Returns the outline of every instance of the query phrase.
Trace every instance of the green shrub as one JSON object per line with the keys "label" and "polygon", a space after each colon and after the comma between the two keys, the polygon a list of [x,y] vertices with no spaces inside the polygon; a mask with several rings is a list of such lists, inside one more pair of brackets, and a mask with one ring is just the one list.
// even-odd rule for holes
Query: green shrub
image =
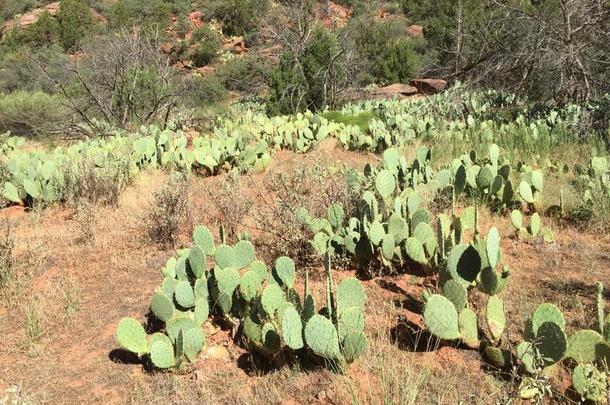
{"label": "green shrub", "polygon": [[223,33],[230,36],[244,36],[256,29],[258,20],[265,12],[269,6],[269,0],[220,0],[215,2],[210,6],[212,16],[221,22]]}
{"label": "green shrub", "polygon": [[228,93],[220,80],[215,75],[204,77],[199,75],[195,75],[187,82],[188,86],[187,97],[189,101],[187,106],[192,107],[197,107],[209,105],[224,101],[228,98]]}
{"label": "green shrub", "polygon": [[61,37],[59,24],[55,18],[48,12],[44,12],[36,22],[24,29],[17,28],[13,29],[4,37],[2,42],[14,50],[18,50],[21,46],[41,47],[50,46],[59,43]]}
{"label": "green shrub", "polygon": [[340,51],[337,39],[334,33],[319,26],[314,33],[312,40],[302,54],[297,56],[298,66],[294,56],[289,51],[283,55],[279,65],[274,72],[272,78],[269,109],[272,114],[286,114],[309,109],[314,111],[336,102],[336,94],[332,93],[332,88],[338,88],[346,79],[345,67],[335,61]]}
{"label": "green shrub", "polygon": [[226,88],[233,91],[239,91],[251,93],[256,93],[269,82],[271,74],[271,68],[268,60],[260,54],[255,53],[251,53],[241,57],[235,57],[217,68],[216,74]]}
{"label": "green shrub", "polygon": [[380,65],[380,75],[379,79],[388,83],[392,83],[396,82],[407,83],[412,79],[419,75],[421,69],[422,61],[420,56],[413,47],[411,39],[402,39],[391,45],[387,51],[387,55]]}
{"label": "green shrub", "polygon": [[82,40],[92,28],[94,22],[89,5],[83,0],[62,0],[59,12],[57,16],[58,26],[59,24],[61,43],[66,51],[73,51],[78,49]]}
{"label": "green shrub", "polygon": [[206,26],[193,31],[192,41],[195,43],[195,47],[191,55],[191,60],[196,67],[201,67],[209,64],[215,61],[222,46],[222,38],[220,34],[208,26]]}
{"label": "green shrub", "polygon": [[0,94],[0,134],[9,131],[13,134],[19,136],[32,135],[38,135],[48,133],[62,127],[66,117],[66,109],[58,96],[52,96],[40,91],[30,92],[21,90],[6,94]]}
{"label": "green shrub", "polygon": [[190,6],[186,0],[175,1],[153,0],[123,0],[113,3],[108,12],[110,25],[115,28],[130,28],[135,25],[154,26],[159,26],[164,28],[170,25],[172,13],[179,14],[184,14],[190,10]]}
{"label": "green shrub", "polygon": [[[0,56],[0,93],[8,93],[18,90],[36,91],[37,90],[52,94],[57,91],[55,83],[53,79],[59,79],[66,75],[64,64],[66,58],[63,53],[63,49],[58,46],[54,46],[31,50],[23,47],[17,50],[8,50]],[[39,65],[42,64],[49,74],[45,74]]]}

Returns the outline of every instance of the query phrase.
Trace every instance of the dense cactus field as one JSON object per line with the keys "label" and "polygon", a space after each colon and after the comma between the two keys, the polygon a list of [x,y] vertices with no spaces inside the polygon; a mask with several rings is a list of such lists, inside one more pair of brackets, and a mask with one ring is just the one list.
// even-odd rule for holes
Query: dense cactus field
{"label": "dense cactus field", "polygon": [[[588,106],[537,106],[500,92],[469,92],[456,88],[440,95],[409,101],[373,101],[346,106],[338,112],[268,118],[259,105],[239,104],[211,124],[209,133],[194,136],[173,128],[142,127],[136,134],[112,133],[108,137],[47,147],[6,135],[2,144],[4,212],[25,206],[25,217],[5,216],[13,228],[23,222],[33,235],[45,226],[39,222],[66,209],[78,211],[85,202],[99,208],[101,225],[123,210],[125,195],[151,188],[149,176],[178,176],[189,184],[178,200],[191,198],[217,206],[190,216],[190,224],[179,230],[173,247],[157,249],[152,261],[143,231],[136,231],[125,253],[109,252],[87,264],[87,272],[95,273],[122,254],[145,267],[130,275],[130,265],[123,265],[121,280],[129,280],[131,299],[108,297],[105,339],[95,350],[121,352],[123,357],[101,356],[107,374],[137,373],[135,387],[114,398],[113,402],[149,402],[153,396],[132,396],[153,378],[172,379],[154,393],[179,403],[196,402],[177,386],[191,379],[213,379],[224,373],[209,349],[239,350],[256,371],[246,378],[269,378],[291,369],[297,377],[322,373],[338,386],[349,380],[347,397],[290,397],[298,403],[332,403],[337,400],[358,403],[477,403],[528,401],[543,403],[607,402],[610,377],[610,265],[608,235],[610,220],[610,159],[602,135],[587,126]],[[407,288],[392,288],[411,300],[409,336],[417,341],[401,351],[439,353],[447,348],[478,363],[474,379],[483,375],[496,380],[488,397],[468,397],[468,387],[458,381],[455,396],[430,398],[424,383],[401,382],[407,387],[390,389],[383,368],[366,365],[380,357],[380,338],[393,350],[402,345],[394,324],[404,323],[404,316],[387,310],[379,288],[408,278]],[[315,179],[308,194],[298,195],[288,204],[277,189],[266,193],[268,199],[251,202],[277,212],[269,223],[258,223],[255,213],[246,221],[229,220],[249,195],[230,191],[222,207],[218,191],[234,180],[252,184],[277,171],[276,185],[291,173],[280,165],[287,159],[307,159],[329,144],[333,145],[326,168],[334,179],[324,186],[322,177]],[[551,252],[569,248],[574,232],[596,239],[595,252],[571,277],[581,288],[574,305],[566,306],[565,297],[529,280],[532,265],[525,265],[519,251]],[[16,316],[19,293],[3,293],[0,333],[13,343],[32,327],[28,308],[22,320],[25,329],[9,325]],[[3,259],[2,290],[17,289],[9,272],[28,248]],[[20,388],[28,376],[8,366],[7,386]],[[15,348],[21,366],[41,355]],[[360,391],[357,370],[364,369],[373,382]],[[34,402],[43,401],[45,393],[24,384]],[[92,241],[76,250],[96,252],[102,242]],[[251,403],[277,400],[259,397],[241,397],[238,402]],[[391,367],[393,376],[401,368],[413,367],[412,360]],[[61,387],[46,400],[61,404]],[[337,198],[338,177],[349,196]],[[367,125],[351,123],[354,116],[368,118]],[[100,184],[114,195],[109,206]],[[226,393],[214,401],[238,401]],[[273,237],[268,229],[270,222],[280,227]],[[575,305],[582,305],[577,319],[571,319]],[[518,297],[537,297],[530,303],[518,302]],[[24,286],[23,295],[34,294],[33,286]],[[213,400],[198,390],[200,402]],[[276,388],[280,399],[290,387]],[[270,238],[277,238],[276,249],[269,249]],[[112,376],[100,385],[113,388]],[[67,253],[50,259],[62,263]],[[320,193],[325,203],[311,202]],[[212,211],[223,214],[212,222]],[[78,395],[63,402],[80,402]],[[282,227],[288,217],[292,228]],[[219,345],[219,333],[227,338]]]}

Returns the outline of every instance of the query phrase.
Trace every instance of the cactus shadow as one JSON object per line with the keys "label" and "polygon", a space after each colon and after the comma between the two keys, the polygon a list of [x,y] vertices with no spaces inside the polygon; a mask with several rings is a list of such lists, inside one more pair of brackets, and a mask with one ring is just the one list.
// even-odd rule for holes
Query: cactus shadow
{"label": "cactus shadow", "polygon": [[415,323],[408,320],[402,320],[397,325],[390,329],[390,336],[394,344],[400,349],[412,352],[431,352],[436,350],[444,345],[444,342],[435,337]]}
{"label": "cactus shadow", "polygon": [[[580,280],[559,281],[555,279],[553,280],[543,280],[542,285],[550,291],[560,294],[574,294],[587,297],[595,297],[597,293],[597,288],[595,284],[586,283]],[[605,286],[602,292],[603,299],[610,300],[610,289]]]}

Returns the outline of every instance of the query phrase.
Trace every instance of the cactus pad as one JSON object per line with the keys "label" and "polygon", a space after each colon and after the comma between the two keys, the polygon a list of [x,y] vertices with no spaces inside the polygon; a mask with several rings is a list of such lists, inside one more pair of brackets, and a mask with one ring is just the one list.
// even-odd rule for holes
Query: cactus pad
{"label": "cactus pad", "polygon": [[148,344],[146,338],[146,333],[142,325],[136,320],[132,318],[123,318],[119,323],[117,327],[116,337],[120,345],[131,352],[138,354],[142,354],[148,352]]}
{"label": "cactus pad", "polygon": [[395,189],[396,185],[396,181],[393,174],[388,170],[382,170],[376,175],[375,183],[376,189],[380,196],[385,200],[389,198],[393,193]]}
{"label": "cactus pad", "polygon": [[366,336],[363,332],[356,331],[348,334],[345,337],[342,344],[344,356],[347,362],[352,362],[363,355],[367,348],[368,344]]}
{"label": "cactus pad", "polygon": [[221,245],[216,249],[215,254],[215,260],[217,267],[223,268],[234,267],[235,263],[237,262],[236,257],[234,250],[231,246],[225,245]]}
{"label": "cactus pad", "polygon": [[260,277],[259,273],[249,270],[243,276],[239,287],[241,295],[247,302],[251,302],[256,296],[258,290],[261,286],[263,281]]}
{"label": "cactus pad", "polygon": [[458,313],[453,303],[443,296],[434,294],[430,296],[425,304],[424,315],[425,324],[433,335],[441,339],[448,340],[454,340],[460,337],[458,318]]}
{"label": "cactus pad", "polygon": [[383,238],[381,244],[381,248],[382,254],[385,259],[390,261],[393,259],[396,246],[395,240],[393,235],[391,234],[386,234]]}
{"label": "cactus pad", "polygon": [[249,265],[248,270],[256,272],[259,276],[261,280],[266,280],[267,278],[267,268],[264,262],[260,261],[256,260],[258,261],[254,261]]}
{"label": "cactus pad", "polygon": [[405,246],[406,254],[414,261],[421,264],[427,264],[428,261],[426,257],[425,250],[424,246],[420,240],[414,237],[409,237],[406,241]]}
{"label": "cactus pad", "polygon": [[194,361],[196,357],[202,349],[205,342],[205,337],[201,328],[192,328],[183,332],[183,348],[184,354],[190,362]]}
{"label": "cactus pad", "polygon": [[460,282],[466,287],[470,286],[476,279],[481,269],[481,258],[477,250],[473,246],[462,244],[452,247],[447,260],[447,270],[451,277],[451,278]]}
{"label": "cactus pad", "polygon": [[289,258],[284,256],[277,259],[275,265],[273,275],[277,282],[283,286],[289,289],[294,287],[295,277],[295,263]]}
{"label": "cactus pad", "polygon": [[192,273],[195,278],[200,278],[204,275],[205,271],[206,264],[206,260],[204,252],[198,245],[191,247],[189,252],[188,261],[189,267]]}
{"label": "cactus pad", "polygon": [[352,307],[363,308],[366,297],[364,290],[360,282],[355,277],[349,277],[344,279],[343,279],[337,288],[336,299],[337,312],[339,317],[346,310]]}
{"label": "cactus pad", "polygon": [[504,311],[504,306],[503,302],[499,297],[495,296],[490,296],[487,305],[486,313],[487,319],[487,324],[491,335],[494,341],[499,341],[502,335],[506,325],[506,319]]}
{"label": "cactus pad", "polygon": [[545,322],[538,327],[536,336],[538,341],[536,345],[546,365],[551,365],[560,361],[565,355],[567,348],[567,338],[564,331],[557,323],[551,322]]}
{"label": "cactus pad", "polygon": [[433,256],[435,251],[437,247],[437,242],[434,230],[432,228],[427,222],[420,222],[415,226],[413,236],[419,240],[424,246],[428,256]]}
{"label": "cactus pad", "polygon": [[499,368],[505,368],[507,363],[507,358],[506,360],[505,352],[499,348],[489,345],[488,344],[485,348],[484,354],[491,364]]}
{"label": "cactus pad", "polygon": [[466,307],[467,301],[467,291],[465,287],[458,281],[454,280],[448,280],[443,286],[442,290],[444,296],[452,302],[455,306],[457,311],[460,312]]}
{"label": "cactus pad", "polygon": [[282,321],[282,336],[285,343],[288,347],[294,350],[300,349],[303,347],[302,330],[302,323],[300,315],[294,307],[290,306],[283,312]]}
{"label": "cactus pad", "polygon": [[525,181],[521,181],[520,185],[519,186],[519,192],[521,197],[525,202],[529,203],[533,203],[535,202],[534,198],[530,184]]}
{"label": "cactus pad", "polygon": [[172,343],[168,337],[160,333],[156,333],[151,340],[150,351],[150,356],[151,360],[155,367],[162,369],[170,368],[175,365],[174,350]]}
{"label": "cactus pad", "polygon": [[566,355],[567,358],[571,358],[579,362],[585,362],[589,363],[595,361],[596,357],[596,345],[602,341],[603,341],[603,337],[598,333],[592,330],[580,330],[571,335],[568,340],[568,345]]}
{"label": "cactus pad", "polygon": [[556,323],[563,331],[565,328],[565,320],[559,308],[552,304],[548,303],[545,303],[538,306],[532,317],[532,330],[535,335],[539,334],[538,333],[538,329],[543,323],[547,322],[551,322]]}
{"label": "cactus pad", "polygon": [[495,268],[498,263],[500,256],[500,236],[498,230],[493,226],[487,234],[486,243],[486,251],[489,265],[492,269]]}
{"label": "cactus pad", "polygon": [[470,308],[465,308],[459,315],[459,324],[460,338],[464,344],[471,348],[476,349],[478,348],[480,343],[478,338],[477,317],[473,310],[468,309]]}
{"label": "cactus pad", "polygon": [[194,230],[193,235],[193,239],[194,243],[202,249],[205,254],[209,256],[214,255],[215,251],[215,246],[213,237],[209,230],[204,226],[197,226]]}
{"label": "cactus pad", "polygon": [[407,221],[400,215],[395,213],[388,219],[388,233],[393,236],[396,243],[400,243],[409,237],[409,227]]}
{"label": "cactus pad", "polygon": [[166,330],[167,334],[171,341],[171,342],[175,342],[177,338],[180,331],[186,331],[193,328],[199,328],[199,325],[196,320],[192,318],[185,315],[176,316],[168,321],[166,325]]}
{"label": "cactus pad", "polygon": [[338,337],[336,329],[330,320],[320,315],[316,314],[307,322],[305,329],[305,340],[309,348],[315,353],[320,356],[333,359],[339,359],[341,356],[339,345]]}
{"label": "cactus pad", "polygon": [[534,213],[531,218],[530,221],[530,234],[535,237],[539,235],[541,230],[541,221],[540,217],[538,213]]}
{"label": "cactus pad", "polygon": [[275,284],[269,284],[263,291],[261,298],[261,303],[262,307],[265,312],[269,317],[273,317],[276,311],[286,300],[284,292],[279,285]]}
{"label": "cactus pad", "polygon": [[262,330],[262,336],[263,344],[266,350],[270,352],[275,352],[279,350],[281,346],[281,340],[279,335],[275,327],[271,322],[268,322],[263,325]]}
{"label": "cactus pad", "polygon": [[207,298],[199,298],[195,300],[194,317],[199,324],[203,324],[208,319],[209,315],[209,303]]}
{"label": "cactus pad", "polygon": [[246,240],[243,240],[234,245],[233,250],[235,257],[234,262],[234,266],[238,269],[245,268],[249,266],[253,261],[255,257],[255,249],[252,243]]}
{"label": "cactus pad", "polygon": [[574,388],[580,395],[585,400],[596,402],[600,402],[607,399],[607,378],[606,374],[599,371],[592,364],[581,364],[575,368],[572,374],[572,380]]}
{"label": "cactus pad", "polygon": [[370,240],[375,246],[379,246],[385,235],[385,230],[383,226],[379,221],[375,220],[370,226],[368,230],[368,236]]}
{"label": "cactus pad", "polygon": [[166,323],[173,315],[175,309],[174,304],[171,299],[162,291],[157,291],[153,296],[151,302],[150,308],[156,318]]}
{"label": "cactus pad", "polygon": [[510,215],[512,225],[516,230],[520,230],[523,229],[523,218],[521,212],[518,210],[513,210]]}
{"label": "cactus pad", "polygon": [[330,206],[327,211],[327,215],[328,219],[333,229],[337,229],[342,226],[345,218],[345,212],[342,204],[336,203]]}
{"label": "cactus pad", "polygon": [[203,278],[204,279],[198,279],[195,281],[194,292],[196,298],[203,298],[207,299],[209,296],[209,292],[208,288],[207,279]]}
{"label": "cactus pad", "polygon": [[179,281],[176,287],[175,295],[174,296],[177,302],[181,307],[186,308],[190,308],[194,306],[195,297],[193,289],[188,281]]}
{"label": "cactus pad", "polygon": [[338,327],[339,339],[343,340],[347,334],[357,331],[362,332],[365,326],[364,314],[361,308],[356,307],[352,307],[345,310],[340,316],[338,320]]}

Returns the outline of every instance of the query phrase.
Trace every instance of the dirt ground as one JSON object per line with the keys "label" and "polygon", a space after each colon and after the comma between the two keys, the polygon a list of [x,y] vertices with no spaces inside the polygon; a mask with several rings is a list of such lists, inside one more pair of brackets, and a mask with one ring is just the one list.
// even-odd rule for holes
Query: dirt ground
{"label": "dirt ground", "polygon": [[[245,351],[233,343],[227,331],[206,323],[208,345],[190,372],[182,374],[148,372],[137,360],[120,351],[114,335],[118,320],[128,315],[144,321],[151,295],[162,279],[158,270],[174,250],[148,241],[142,224],[157,190],[168,176],[161,172],[146,172],[122,194],[118,207],[95,206],[94,242],[86,243],[72,209],[55,207],[29,212],[9,208],[0,214],[10,222],[20,286],[2,297],[0,309],[0,401],[18,398],[25,403],[73,404],[88,403],[122,404],[127,403],[280,403],[284,404],[393,403],[469,404],[506,403],[514,386],[510,375],[502,375],[487,368],[476,351],[438,344],[420,331],[423,289],[434,286],[434,279],[408,275],[376,277],[363,282],[367,293],[366,316],[370,342],[367,354],[341,376],[322,370],[263,370]],[[604,281],[610,288],[610,235],[595,234],[546,220],[555,231],[558,239],[552,245],[515,240],[509,219],[484,214],[481,221],[484,233],[493,223],[502,233],[503,262],[512,268],[511,286],[503,295],[507,310],[509,343],[518,345],[526,319],[541,301],[555,302],[568,318],[568,332],[577,327],[594,326],[595,281]],[[294,165],[340,161],[359,168],[378,159],[375,155],[351,153],[326,145],[307,155],[278,152],[269,171],[288,172]],[[192,223],[215,226],[216,222],[207,191],[223,179],[192,177],[189,195],[192,208]],[[559,390],[553,403],[571,403],[564,373],[556,377]],[[243,179],[253,196],[264,174]],[[188,226],[180,236],[180,243],[189,243]],[[338,278],[354,274],[350,270],[337,271]],[[314,289],[322,291],[322,282],[314,277]]]}

